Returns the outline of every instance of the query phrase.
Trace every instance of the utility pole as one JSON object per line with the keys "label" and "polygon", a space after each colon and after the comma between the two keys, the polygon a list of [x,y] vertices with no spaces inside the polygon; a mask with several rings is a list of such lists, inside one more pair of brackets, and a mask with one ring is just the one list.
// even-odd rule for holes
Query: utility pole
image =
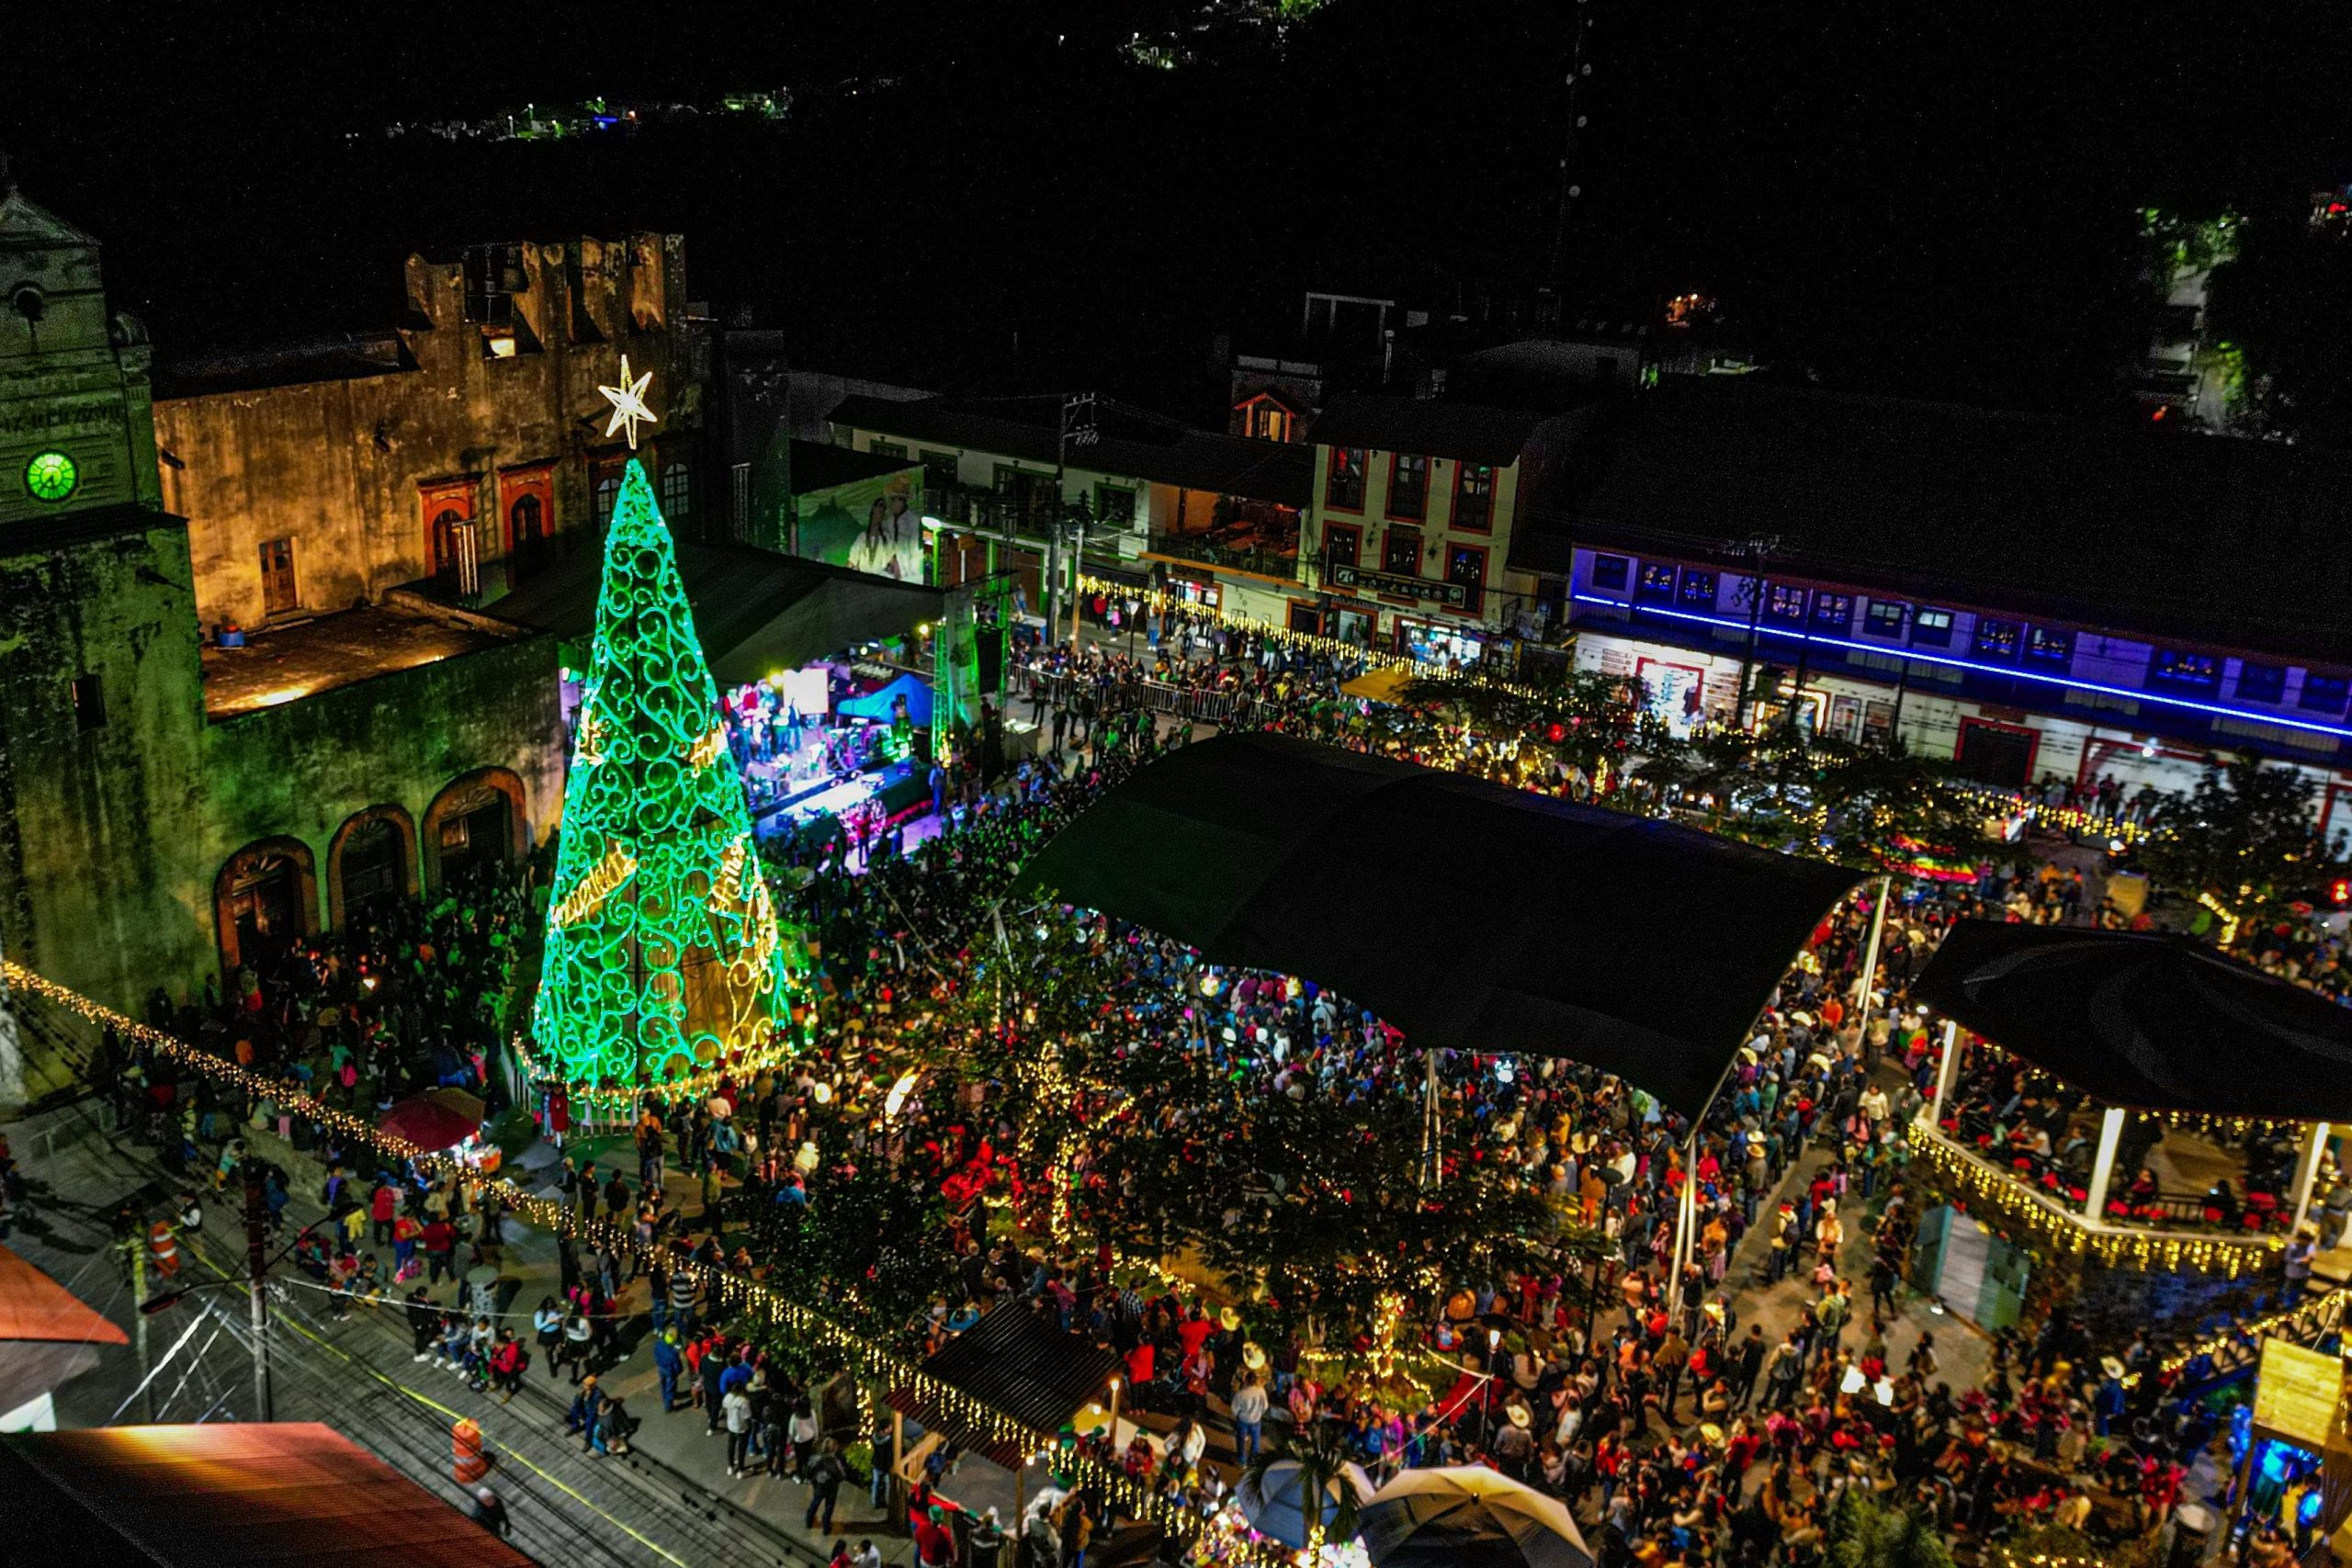
{"label": "utility pole", "polygon": [[1089,515],[1087,508],[1080,508],[1076,522],[1076,538],[1071,558],[1071,597],[1070,640],[1074,650],[1080,642],[1081,611],[1083,597],[1080,581],[1083,575],[1083,552],[1087,536]]}
{"label": "utility pole", "polygon": [[1065,514],[1064,489],[1070,448],[1088,448],[1100,440],[1095,420],[1098,395],[1091,392],[1065,394],[1060,405],[1053,500],[1049,525],[1048,582],[1046,589],[1046,626],[1049,642],[1057,635],[1060,583],[1059,551]]}
{"label": "utility pole", "polygon": [[259,1157],[248,1145],[243,1160],[250,1321],[253,1337],[254,1379],[256,1419],[263,1422],[274,1421],[274,1404],[268,1359],[269,1316],[266,1297],[266,1234],[267,1213]]}
{"label": "utility pole", "polygon": [[[146,1239],[141,1233],[134,1214],[124,1227],[122,1244],[129,1258],[134,1303],[146,1301]],[[141,1312],[135,1314],[134,1330],[137,1362],[141,1372],[144,1412],[150,1425],[156,1419],[152,1385],[151,1353],[147,1314]]]}
{"label": "utility pole", "polygon": [[1744,730],[1758,640],[1760,617],[1767,592],[1764,571],[1766,561],[1780,542],[1776,536],[1757,536],[1732,545],[1733,553],[1746,558],[1751,567],[1746,580],[1749,604],[1749,615],[1735,711],[1734,728]]}

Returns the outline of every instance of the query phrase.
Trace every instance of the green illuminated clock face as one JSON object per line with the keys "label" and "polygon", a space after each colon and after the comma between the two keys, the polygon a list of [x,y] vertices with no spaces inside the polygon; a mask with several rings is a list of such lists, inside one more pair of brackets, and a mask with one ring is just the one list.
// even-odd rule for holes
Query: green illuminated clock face
{"label": "green illuminated clock face", "polygon": [[73,459],[62,452],[52,450],[40,453],[30,459],[25,471],[26,487],[35,498],[47,502],[61,502],[72,494],[78,483],[78,470]]}

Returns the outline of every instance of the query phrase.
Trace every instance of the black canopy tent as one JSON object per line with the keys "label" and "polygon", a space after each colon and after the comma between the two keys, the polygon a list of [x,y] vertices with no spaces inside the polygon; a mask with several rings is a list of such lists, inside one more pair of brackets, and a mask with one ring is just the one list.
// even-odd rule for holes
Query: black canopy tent
{"label": "black canopy tent", "polygon": [[[722,687],[741,685],[866,642],[907,634],[943,616],[944,591],[745,546],[708,546],[679,541],[675,550],[682,585],[713,678]],[[571,639],[584,640],[594,635],[603,562],[600,551],[583,551],[559,562],[485,607],[485,615]]]}
{"label": "black canopy tent", "polygon": [[2260,972],[2187,937],[1969,921],[1956,923],[1911,988],[1912,998],[2104,1102],[2134,1110],[2301,1121],[2352,1122],[2352,1009]]}
{"label": "black canopy tent", "polygon": [[1694,1120],[1703,1111],[1796,951],[1859,874],[1749,847],[1668,823],[1560,801],[1456,774],[1269,734],[1233,734],[1190,745],[1144,767],[1091,805],[1026,866],[1015,888],[1102,910],[1173,936],[1216,962],[1281,970],[1325,984],[1402,1030],[1415,1046],[1568,1056],[1620,1076]]}
{"label": "black canopy tent", "polygon": [[[1083,1337],[1063,1330],[1023,1302],[1011,1302],[995,1308],[923,1362],[922,1372],[1041,1438],[1052,1436],[1104,1391],[1120,1364],[1117,1355]],[[884,1403],[961,1448],[978,1451],[1006,1469],[1018,1471],[1026,1461],[1030,1449],[962,1416],[920,1384],[907,1384],[888,1392]]]}

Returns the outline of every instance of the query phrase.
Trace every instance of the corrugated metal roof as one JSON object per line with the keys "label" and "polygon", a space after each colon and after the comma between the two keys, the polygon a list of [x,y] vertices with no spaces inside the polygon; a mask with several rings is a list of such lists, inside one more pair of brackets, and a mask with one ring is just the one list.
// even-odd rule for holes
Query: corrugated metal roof
{"label": "corrugated metal roof", "polygon": [[[1069,452],[1071,468],[1304,509],[1312,498],[1313,450],[1307,446],[1237,436],[1144,419],[1127,411],[1111,410],[1097,417],[1097,441]],[[904,440],[1053,464],[1059,439],[1059,399],[1048,398],[902,400],[854,395],[839,403],[828,416],[833,424]]]}
{"label": "corrugated metal roof", "polygon": [[1570,422],[1556,491],[1523,501],[1510,562],[1517,570],[1565,574],[1577,544],[1736,562],[1733,542],[1758,535],[1773,537],[1772,570],[2133,630],[2340,660],[2352,642],[2352,554],[2340,547],[2352,520],[2352,468],[2336,451],[2222,436],[2168,435],[2146,427],[1714,378],[1673,377],[1648,393],[1582,412]]}
{"label": "corrugated metal roof", "polygon": [[1427,400],[1370,394],[1343,394],[1331,399],[1315,426],[1314,438],[1317,445],[1369,448],[1462,460],[1499,467],[1518,462],[1527,441],[1549,415],[1446,400]]}
{"label": "corrugated metal roof", "polygon": [[[1117,1356],[1084,1337],[1064,1331],[1022,1301],[1000,1305],[924,1362],[922,1371],[1046,1438],[1057,1432],[1105,1389],[1119,1364]],[[1027,1449],[972,1429],[952,1413],[909,1387],[890,1391],[886,1403],[954,1442],[1010,1469],[1026,1461]]]}
{"label": "corrugated metal roof", "polygon": [[170,1568],[228,1568],[232,1565],[333,1561],[344,1568],[531,1568],[534,1560],[322,1424],[227,1424],[120,1427],[0,1436],[0,1490],[46,1529],[69,1533],[81,1544],[63,1562],[142,1561]]}
{"label": "corrugated metal roof", "polygon": [[[904,634],[943,616],[944,592],[745,546],[704,546],[681,541],[675,546],[680,579],[707,663],[720,686],[741,684],[844,650],[855,644]],[[486,615],[582,641],[594,634],[603,564],[601,552],[583,551],[558,563],[483,609]]]}

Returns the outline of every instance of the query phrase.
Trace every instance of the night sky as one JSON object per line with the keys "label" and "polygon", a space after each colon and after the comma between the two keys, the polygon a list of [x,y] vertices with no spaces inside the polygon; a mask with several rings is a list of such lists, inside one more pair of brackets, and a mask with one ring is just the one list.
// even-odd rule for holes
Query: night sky
{"label": "night sky", "polygon": [[[1681,289],[1707,291],[1775,365],[1841,386],[2026,405],[2101,406],[2144,337],[2133,211],[2146,203],[2294,218],[2312,189],[2352,175],[2340,85],[2352,62],[2352,26],[2330,7],[2268,0],[2103,6],[2030,1],[1689,0],[1336,0],[1275,50],[1237,30],[1200,35],[1201,62],[1170,72],[1122,64],[1114,42],[1191,16],[1182,5],[921,2],[775,5],[748,27],[723,9],[423,4],[395,7],[81,5],[44,17],[41,69],[17,72],[0,109],[0,138],[28,193],[101,235],[117,299],[147,315],[163,356],[394,320],[400,255],[462,242],[649,226],[685,231],[694,295],[788,332],[805,362],[964,389],[1092,383],[1195,417],[1214,417],[1211,333],[1292,319],[1301,288],[1407,293],[1437,277],[1521,288],[1541,280],[1563,124],[1569,17],[1590,14],[1592,74],[1570,310],[1642,320]],[[385,140],[384,125],[605,96],[712,101],[723,89],[779,84],[798,96],[788,126],[670,128],[567,145]]]}

